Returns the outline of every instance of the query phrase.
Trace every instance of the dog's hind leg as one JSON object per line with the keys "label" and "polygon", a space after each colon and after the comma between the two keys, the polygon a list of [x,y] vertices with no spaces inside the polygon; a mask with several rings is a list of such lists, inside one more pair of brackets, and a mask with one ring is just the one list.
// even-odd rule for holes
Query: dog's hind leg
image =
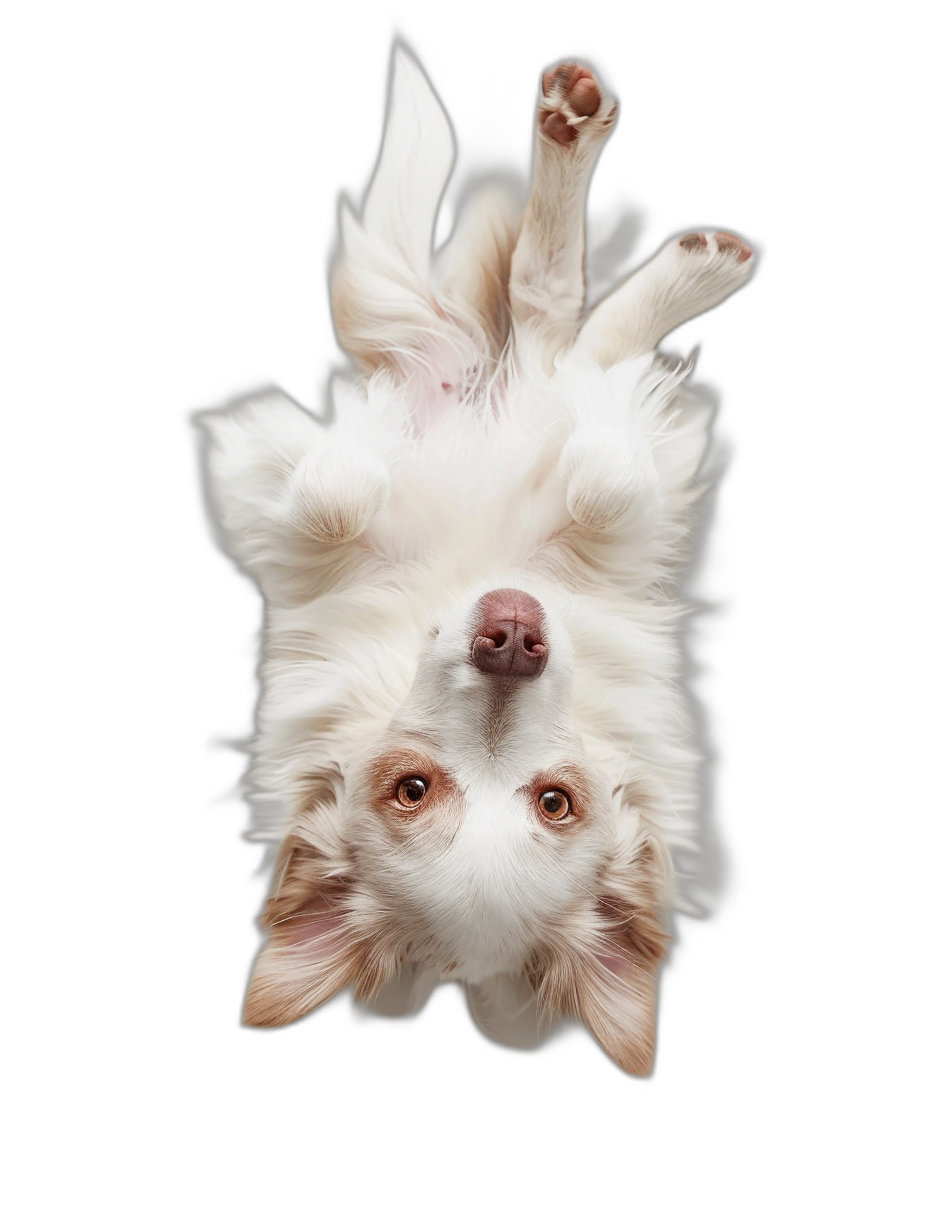
{"label": "dog's hind leg", "polygon": [[584,302],[583,260],[585,239],[584,210],[589,181],[599,150],[617,115],[617,103],[606,96],[590,71],[575,64],[563,64],[544,74],[537,119],[533,181],[512,263],[509,294],[516,348],[523,356],[534,347],[541,346],[542,363],[549,368],[554,357],[575,335]]}
{"label": "dog's hind leg", "polygon": [[750,275],[753,265],[751,250],[742,240],[726,231],[707,234],[693,232],[670,242],[658,254],[594,309],[580,331],[572,353],[590,355],[604,369],[630,358],[651,352],[666,334],[684,322],[716,305],[744,283]]}

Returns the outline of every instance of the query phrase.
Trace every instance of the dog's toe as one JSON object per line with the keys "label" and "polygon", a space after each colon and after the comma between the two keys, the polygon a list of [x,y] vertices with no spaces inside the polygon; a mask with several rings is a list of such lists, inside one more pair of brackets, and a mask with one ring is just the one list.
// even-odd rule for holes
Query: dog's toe
{"label": "dog's toe", "polygon": [[566,145],[576,141],[578,134],[577,128],[571,125],[566,117],[559,112],[550,112],[545,115],[542,121],[542,129],[545,134],[560,144]]}
{"label": "dog's toe", "polygon": [[599,110],[602,100],[602,92],[592,72],[587,68],[571,63],[566,63],[543,75],[543,90],[546,97],[565,101],[576,116],[588,117],[593,115]]}
{"label": "dog's toe", "polygon": [[680,246],[688,251],[696,251],[707,248],[707,240],[705,234],[693,232],[683,236],[679,241]]}
{"label": "dog's toe", "polygon": [[723,231],[715,232],[715,237],[719,251],[734,255],[739,262],[743,262],[749,260],[753,254],[748,245],[736,235]]}

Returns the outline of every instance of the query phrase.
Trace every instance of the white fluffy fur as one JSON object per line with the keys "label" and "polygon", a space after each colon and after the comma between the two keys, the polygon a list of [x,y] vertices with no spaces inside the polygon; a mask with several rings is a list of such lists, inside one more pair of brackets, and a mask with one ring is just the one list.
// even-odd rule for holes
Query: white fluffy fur
{"label": "white fluffy fur", "polygon": [[[686,711],[676,687],[674,572],[684,555],[708,415],[682,387],[689,369],[655,354],[665,332],[730,293],[750,272],[746,253],[710,236],[703,246],[673,242],[583,322],[583,206],[589,173],[616,112],[609,99],[582,121],[571,108],[570,69],[547,81],[540,116],[561,113],[577,130],[577,141],[563,145],[538,130],[534,186],[520,232],[501,193],[484,194],[461,223],[437,273],[432,258],[432,225],[452,160],[452,135],[443,111],[414,60],[397,50],[384,148],[361,217],[343,214],[343,253],[332,284],[336,325],[360,375],[335,386],[333,426],[326,428],[282,396],[264,397],[209,420],[211,490],[231,553],[253,574],[268,602],[263,687],[252,775],[258,832],[282,847],[266,920],[271,934],[254,970],[245,1020],[268,1025],[291,1020],[353,981],[361,995],[412,1005],[441,977],[465,982],[477,1022],[498,1036],[561,1011],[581,1016],[610,1054],[633,1073],[649,1070],[653,1051],[655,983],[674,893],[671,857],[692,842],[693,762]],[[544,606],[548,667],[535,679],[503,682],[478,671],[469,657],[478,598],[499,587],[525,590]],[[434,799],[415,818],[395,818],[370,776],[395,760],[396,775],[428,772]],[[557,830],[539,821],[529,785],[550,781],[575,791],[584,817]]]}

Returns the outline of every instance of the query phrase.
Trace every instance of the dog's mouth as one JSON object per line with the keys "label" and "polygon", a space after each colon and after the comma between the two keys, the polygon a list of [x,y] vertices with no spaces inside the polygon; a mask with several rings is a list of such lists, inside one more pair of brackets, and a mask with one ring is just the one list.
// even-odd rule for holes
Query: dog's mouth
{"label": "dog's mouth", "polygon": [[500,589],[485,593],[475,605],[475,634],[471,649],[471,661],[478,670],[489,675],[503,678],[530,679],[539,677],[547,666],[548,650],[544,633],[544,609],[537,599],[523,591],[515,589]]}

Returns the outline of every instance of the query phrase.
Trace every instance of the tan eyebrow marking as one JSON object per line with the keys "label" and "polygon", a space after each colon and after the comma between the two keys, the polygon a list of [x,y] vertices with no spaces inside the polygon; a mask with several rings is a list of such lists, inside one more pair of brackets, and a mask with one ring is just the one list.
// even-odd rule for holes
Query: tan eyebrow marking
{"label": "tan eyebrow marking", "polygon": [[548,828],[560,831],[573,833],[590,823],[592,806],[592,792],[589,777],[583,767],[576,763],[564,762],[537,773],[529,783],[518,789],[526,798],[537,815],[536,801],[541,793],[547,790],[561,790],[567,794],[571,802],[571,820],[567,822],[547,822]]}
{"label": "tan eyebrow marking", "polygon": [[[398,838],[406,838],[421,832],[424,826],[444,832],[450,842],[463,820],[465,808],[464,794],[452,775],[421,747],[405,745],[381,752],[370,762],[365,772],[366,794],[370,806]],[[414,808],[405,807],[396,800],[396,789],[404,778],[422,777],[429,785],[421,804]]]}

